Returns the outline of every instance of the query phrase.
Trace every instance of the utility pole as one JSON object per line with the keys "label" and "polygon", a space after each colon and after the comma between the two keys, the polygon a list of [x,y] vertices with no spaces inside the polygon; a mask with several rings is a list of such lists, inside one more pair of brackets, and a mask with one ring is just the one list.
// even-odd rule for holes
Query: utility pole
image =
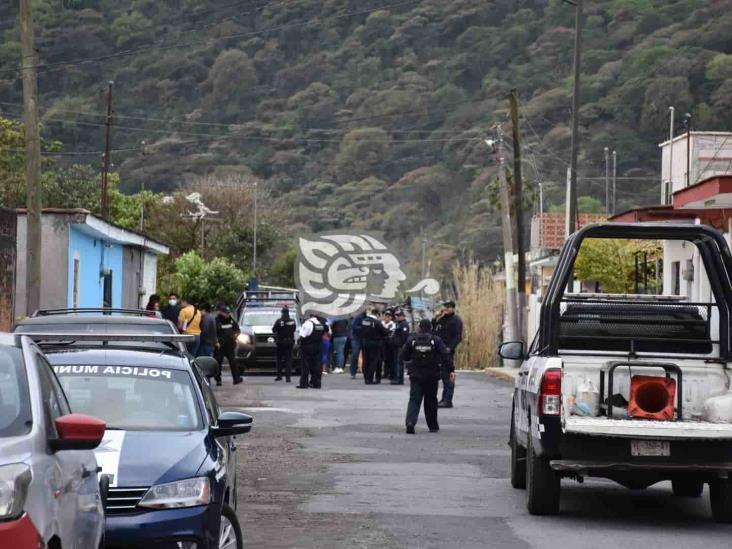
{"label": "utility pole", "polygon": [[253,239],[253,273],[256,278],[257,275],[257,227],[258,223],[257,218],[258,214],[257,195],[258,183],[256,180],[253,185],[254,185],[254,216]]}
{"label": "utility pole", "polygon": [[612,211],[611,207],[610,190],[609,165],[609,147],[604,147],[605,171],[605,199],[606,213],[609,215]]}
{"label": "utility pole", "polygon": [[668,187],[668,191],[663,198],[663,204],[670,204],[670,196],[672,196],[673,188],[673,157],[674,143],[675,117],[675,108],[671,106],[669,107],[670,115],[669,148],[669,164]]}
{"label": "utility pole", "polygon": [[502,233],[504,250],[506,299],[506,323],[504,339],[508,341],[516,340],[519,335],[517,320],[517,300],[513,264],[513,240],[509,190],[505,172],[506,168],[504,147],[502,130],[499,125],[497,130],[498,134],[497,143],[497,150],[499,165],[499,177],[501,204]]}
{"label": "utility pole", "polygon": [[570,175],[569,182],[567,212],[568,218],[568,231],[570,235],[576,230],[577,202],[577,173],[579,138],[580,79],[581,66],[582,27],[583,7],[583,0],[575,0],[576,9],[575,26],[574,55],[574,76],[572,110],[571,158],[570,163]]}
{"label": "utility pole", "polygon": [[686,130],[686,170],[685,187],[691,185],[690,175],[690,163],[691,151],[690,147],[691,141],[691,127],[692,129],[691,120],[692,117],[690,113],[686,113],[684,117],[684,123]]}
{"label": "utility pole", "polygon": [[612,210],[613,216],[616,212],[616,191],[617,169],[617,153],[614,149],[612,152],[612,160],[613,164],[612,173]]}
{"label": "utility pole", "polygon": [[107,113],[105,123],[105,146],[103,158],[103,164],[101,192],[101,215],[104,220],[108,219],[109,213],[108,180],[110,161],[110,133],[112,122],[112,95],[113,81],[108,81],[107,108]]}
{"label": "utility pole", "polygon": [[42,202],[40,140],[38,106],[37,70],[38,60],[35,48],[32,9],[32,0],[20,0],[21,61],[25,134],[26,190],[26,312],[27,316],[40,308],[42,237]]}
{"label": "utility pole", "polygon": [[526,329],[524,315],[526,304],[526,269],[523,233],[523,200],[522,167],[522,157],[519,122],[519,113],[518,94],[516,89],[512,89],[509,96],[512,125],[513,149],[513,163],[514,205],[517,249],[518,257],[518,314],[519,338],[525,340],[525,333]]}
{"label": "utility pole", "polygon": [[[144,201],[145,195],[145,187],[144,174],[141,179],[140,198],[141,203],[140,206],[140,232],[144,234],[145,203]],[[146,151],[145,147],[147,143],[143,140],[141,143],[142,152],[143,160],[146,155]]]}

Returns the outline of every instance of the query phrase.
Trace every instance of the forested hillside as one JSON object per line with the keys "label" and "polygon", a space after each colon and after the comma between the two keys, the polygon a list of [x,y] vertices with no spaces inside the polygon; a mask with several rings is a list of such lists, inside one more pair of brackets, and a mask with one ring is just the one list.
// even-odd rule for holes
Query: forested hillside
{"label": "forested hillside", "polygon": [[[103,143],[103,113],[107,82],[114,80],[113,160],[123,191],[176,189],[203,175],[256,177],[278,201],[278,215],[295,230],[319,230],[346,227],[380,231],[418,263],[420,228],[429,236],[434,271],[466,251],[489,263],[499,255],[500,231],[488,188],[495,171],[494,160],[483,140],[497,123],[508,131],[506,94],[515,87],[521,99],[521,129],[526,148],[524,172],[529,195],[543,182],[547,206],[561,204],[570,142],[571,71],[574,9],[560,0],[150,0],[36,0],[36,12],[43,136],[62,143],[61,153],[53,156],[58,166],[76,163],[98,165]],[[695,129],[732,129],[732,0],[586,0],[579,194],[604,199],[604,146],[618,151],[618,209],[658,200],[659,143],[667,133],[667,106],[692,113]],[[4,33],[0,55],[0,116],[19,119],[21,111],[17,1],[0,4],[0,24]]]}

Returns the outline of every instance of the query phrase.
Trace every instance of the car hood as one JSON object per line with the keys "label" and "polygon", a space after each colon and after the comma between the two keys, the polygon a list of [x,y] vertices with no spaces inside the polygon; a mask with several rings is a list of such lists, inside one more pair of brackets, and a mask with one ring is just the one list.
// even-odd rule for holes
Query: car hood
{"label": "car hood", "polygon": [[206,433],[202,431],[185,432],[135,431],[108,430],[101,444],[95,451],[98,464],[101,468],[101,474],[111,475],[110,486],[143,487],[194,477],[209,451],[209,441]]}

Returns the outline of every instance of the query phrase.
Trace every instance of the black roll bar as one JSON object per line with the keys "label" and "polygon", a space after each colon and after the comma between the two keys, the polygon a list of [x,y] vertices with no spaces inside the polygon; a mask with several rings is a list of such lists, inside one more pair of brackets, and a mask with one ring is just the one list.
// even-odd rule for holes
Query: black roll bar
{"label": "black roll bar", "polygon": [[561,299],[571,279],[576,258],[583,241],[588,238],[677,240],[688,241],[696,245],[704,264],[719,311],[720,325],[719,352],[721,361],[726,362],[730,356],[730,341],[732,341],[730,318],[732,314],[732,254],[722,235],[715,229],[705,225],[670,223],[636,223],[632,224],[610,223],[599,223],[585,226],[569,236],[562,249],[555,274],[552,278],[540,311],[539,353],[555,354],[558,350],[559,318]]}

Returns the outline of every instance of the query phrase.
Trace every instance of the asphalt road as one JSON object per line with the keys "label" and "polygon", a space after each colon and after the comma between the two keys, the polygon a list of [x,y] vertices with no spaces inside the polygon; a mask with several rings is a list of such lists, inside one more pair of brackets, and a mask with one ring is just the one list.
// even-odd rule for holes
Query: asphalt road
{"label": "asphalt road", "polygon": [[532,518],[525,510],[525,493],[509,487],[507,435],[510,410],[511,384],[476,373],[459,374],[454,410],[440,410],[440,433],[430,434],[421,420],[415,436],[404,435],[403,425],[409,386],[368,386],[343,374],[326,376],[323,390],[298,390],[269,376],[249,377],[236,388],[228,384],[216,390],[222,405],[246,408],[256,417],[253,431],[239,440],[239,512],[247,548],[440,548],[596,548],[730,548],[732,527],[716,525],[710,518],[708,495],[690,500],[672,497],[669,484],[661,484],[644,491],[631,491],[609,482],[590,480],[581,485],[564,480],[561,516]]}

